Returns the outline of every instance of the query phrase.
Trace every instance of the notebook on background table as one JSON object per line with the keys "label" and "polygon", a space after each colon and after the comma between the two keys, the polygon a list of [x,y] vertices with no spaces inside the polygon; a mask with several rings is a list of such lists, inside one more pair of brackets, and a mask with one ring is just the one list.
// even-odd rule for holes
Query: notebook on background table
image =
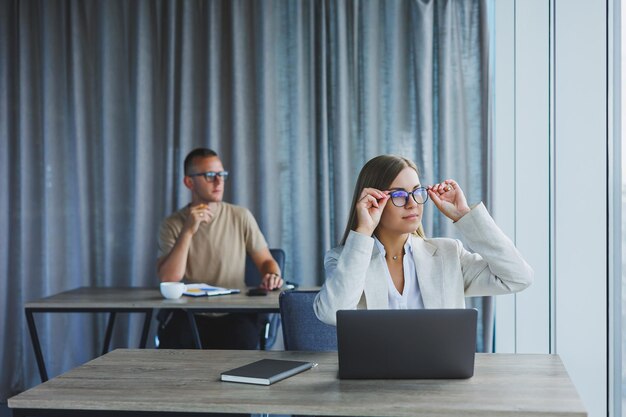
{"label": "notebook on background table", "polygon": [[337,329],[339,378],[346,379],[439,379],[470,378],[473,374],[476,343],[477,309],[422,309],[420,310],[341,310],[337,312]]}

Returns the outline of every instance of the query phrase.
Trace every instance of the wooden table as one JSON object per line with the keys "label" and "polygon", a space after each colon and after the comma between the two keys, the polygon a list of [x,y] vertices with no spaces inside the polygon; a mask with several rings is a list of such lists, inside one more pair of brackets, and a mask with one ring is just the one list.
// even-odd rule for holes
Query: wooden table
{"label": "wooden table", "polygon": [[279,291],[270,292],[267,296],[248,297],[245,293],[208,297],[189,297],[185,296],[175,300],[167,300],[162,297],[158,288],[118,287],[83,287],[25,303],[25,313],[42,383],[48,380],[48,376],[38,336],[33,313],[95,313],[102,312],[109,313],[108,321],[102,353],[108,352],[116,315],[121,312],[132,313],[144,313],[145,317],[140,342],[140,348],[145,348],[151,321],[154,309],[181,309],[186,311],[192,324],[196,346],[200,348],[200,340],[193,312],[264,313],[274,313],[279,312]]}
{"label": "wooden table", "polygon": [[[476,354],[475,376],[466,380],[337,380],[337,354],[328,352],[231,351],[173,350],[138,350],[118,349],[7,400],[14,416],[131,416],[170,416],[182,414],[205,415],[209,413],[259,413],[307,415],[364,416],[587,416],[586,411],[559,357],[553,355]],[[221,372],[252,362],[262,358],[292,359],[318,362],[317,367],[269,386],[219,382]]]}

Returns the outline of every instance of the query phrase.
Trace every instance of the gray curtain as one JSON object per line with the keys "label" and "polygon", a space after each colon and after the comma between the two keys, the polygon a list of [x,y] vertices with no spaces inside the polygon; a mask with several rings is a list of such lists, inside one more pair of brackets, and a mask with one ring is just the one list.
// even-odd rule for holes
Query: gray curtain
{"label": "gray curtain", "polygon": [[[454,177],[462,184],[471,203],[488,199],[488,104],[486,15],[484,0],[430,1],[391,0],[349,1],[7,1],[0,1],[0,248],[0,367],[0,400],[39,382],[23,310],[23,302],[82,286],[156,286],[155,264],[157,227],[163,218],[188,202],[189,196],[182,183],[182,160],[187,152],[198,145],[216,149],[231,172],[225,199],[252,209],[271,247],[282,247],[287,251],[285,278],[307,285],[322,284],[324,251],[336,245],[344,229],[356,175],[366,160],[381,153],[396,153],[414,159],[421,168],[423,184]],[[101,315],[57,314],[36,317],[49,374],[53,377],[98,355],[106,321]],[[140,317],[118,321],[115,346],[137,346]],[[452,236],[449,223],[429,204],[425,216],[426,234]],[[488,347],[488,331],[478,347]]]}

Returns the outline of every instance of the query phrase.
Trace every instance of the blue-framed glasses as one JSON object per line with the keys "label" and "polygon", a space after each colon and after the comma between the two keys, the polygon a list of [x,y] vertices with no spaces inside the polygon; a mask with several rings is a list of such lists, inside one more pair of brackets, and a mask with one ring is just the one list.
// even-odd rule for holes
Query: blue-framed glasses
{"label": "blue-framed glasses", "polygon": [[215,181],[216,177],[218,177],[223,181],[227,180],[229,173],[228,171],[222,171],[218,172],[210,171],[209,172],[205,172],[192,174],[187,175],[190,177],[195,177],[200,176],[204,177],[206,181],[211,182]]}
{"label": "blue-framed glasses", "polygon": [[409,195],[411,195],[417,204],[424,204],[428,199],[428,195],[426,187],[419,187],[410,192],[400,189],[390,191],[389,194],[392,204],[398,207],[404,207],[408,203],[409,199]]}

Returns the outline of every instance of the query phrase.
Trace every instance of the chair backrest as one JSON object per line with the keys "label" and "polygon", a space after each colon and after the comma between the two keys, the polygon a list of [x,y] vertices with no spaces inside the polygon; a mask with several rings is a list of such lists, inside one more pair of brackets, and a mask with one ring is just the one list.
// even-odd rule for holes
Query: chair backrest
{"label": "chair backrest", "polygon": [[286,291],[280,294],[279,300],[285,350],[316,351],[337,351],[337,342],[336,327],[321,322],[316,316],[313,309],[313,302],[318,291]]}
{"label": "chair backrest", "polygon": [[[255,287],[259,285],[261,281],[261,277],[259,272],[251,257],[247,255],[246,259],[245,276],[245,282],[247,286],[251,287]],[[270,252],[281,270],[284,274],[285,254],[284,250],[275,248],[276,249],[270,249]]]}

